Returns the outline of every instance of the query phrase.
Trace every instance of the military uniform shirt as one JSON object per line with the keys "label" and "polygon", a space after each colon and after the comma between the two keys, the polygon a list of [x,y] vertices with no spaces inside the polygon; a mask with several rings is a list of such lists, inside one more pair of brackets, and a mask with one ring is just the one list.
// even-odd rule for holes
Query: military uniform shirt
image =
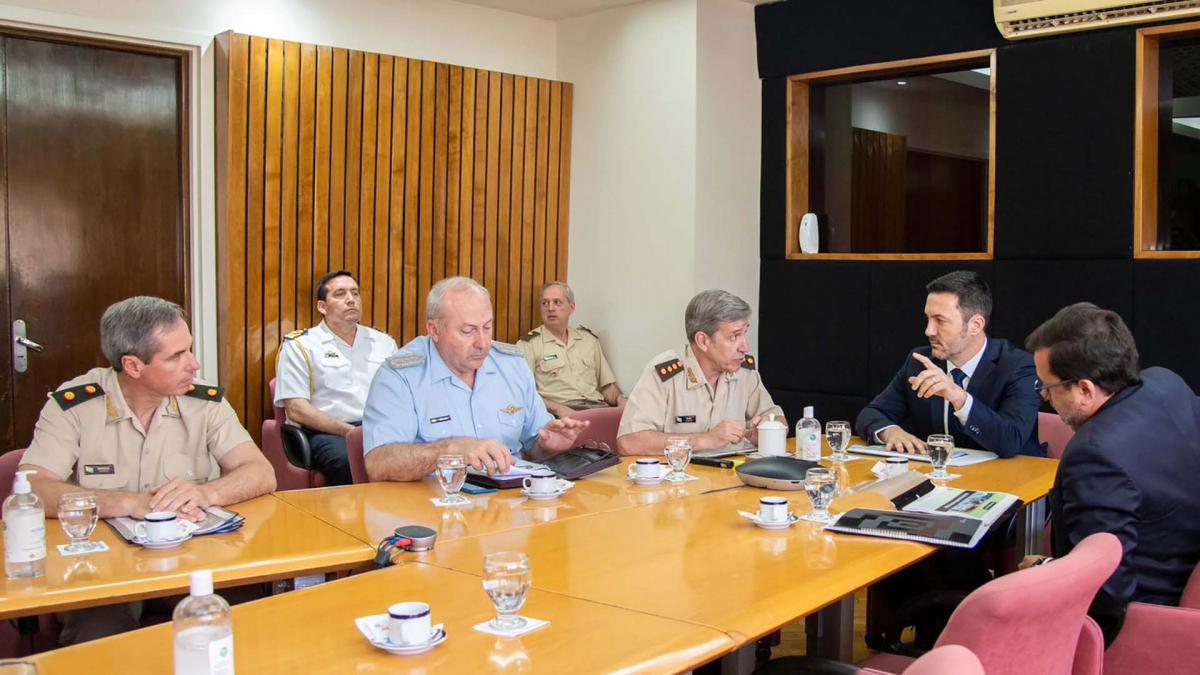
{"label": "military uniform shirt", "polygon": [[742,368],[733,373],[719,374],[715,392],[709,385],[689,345],[683,351],[669,350],[654,357],[644,371],[628,397],[618,431],[618,437],[645,430],[655,430],[670,433],[704,433],[726,420],[745,422],[759,416],[773,413],[783,418],[782,409],[774,404],[754,366],[753,356],[747,356]]}
{"label": "military uniform shirt", "polygon": [[359,324],[353,345],[348,344],[334,334],[323,321],[315,327],[306,331],[289,334],[280,348],[276,368],[275,404],[282,407],[284,400],[296,398],[309,400],[315,409],[345,422],[361,421],[370,384],[376,372],[386,358],[396,351],[396,343],[389,335]]}
{"label": "military uniform shirt", "polygon": [[567,345],[560,341],[543,324],[522,338],[519,344],[534,375],[538,391],[544,397],[555,403],[586,402],[601,404],[606,403],[600,389],[615,382],[616,378],[604,356],[598,337],[587,328],[568,327]]}
{"label": "military uniform shirt", "polygon": [[[80,387],[77,395],[73,389],[66,410],[55,397],[47,401],[35,426],[33,440],[21,463],[46,467],[67,481],[86,488],[146,492],[177,478],[202,482],[219,477],[219,460],[233,448],[252,441],[228,402],[221,398],[219,389],[201,384],[194,385],[205,399],[187,396],[167,396],[157,410],[147,433],[124,400],[115,370],[109,368],[97,368],[62,385],[59,391]],[[94,384],[98,391],[93,395],[85,394],[82,388]]]}
{"label": "military uniform shirt", "polygon": [[540,430],[553,419],[537,392],[532,375],[517,347],[495,342],[476,374],[473,390],[451,372],[429,337],[421,336],[412,341],[384,362],[372,384],[363,417],[364,455],[380,446],[395,443],[409,444],[428,443],[451,437],[472,437],[497,440],[515,455],[532,447]]}

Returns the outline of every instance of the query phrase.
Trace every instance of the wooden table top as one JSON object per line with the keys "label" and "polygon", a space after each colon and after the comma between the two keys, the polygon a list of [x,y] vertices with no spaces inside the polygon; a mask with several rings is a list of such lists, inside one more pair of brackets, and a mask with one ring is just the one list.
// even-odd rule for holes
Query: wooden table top
{"label": "wooden table top", "polygon": [[[548,626],[515,639],[503,639],[473,630],[472,626],[494,616],[478,575],[452,571],[422,564],[405,564],[233,607],[235,668],[239,672],[368,672],[397,669],[418,673],[486,672],[507,669],[513,672],[678,672],[730,652],[735,645],[731,637],[706,627],[532,589],[521,614],[551,621]],[[169,672],[172,667],[172,635],[169,623],[80,645],[56,650],[31,658],[43,672],[127,672],[135,654],[140,672]],[[353,623],[356,617],[385,612],[390,603],[417,599],[431,604],[433,622],[444,624],[448,640],[422,656],[395,656],[371,647]]]}
{"label": "wooden table top", "polygon": [[278,492],[276,496],[363,542],[375,545],[400,525],[423,525],[439,531],[438,543],[516,529],[598,513],[616,511],[700,494],[708,490],[742,485],[733,471],[701,466],[688,466],[687,473],[697,479],[677,484],[648,488],[635,485],[627,479],[626,467],[634,458],[626,458],[621,464],[576,481],[573,488],[557,499],[546,501],[535,501],[512,489],[479,495],[465,495],[472,503],[462,507],[437,507],[429,500],[442,494],[433,478],[414,483],[374,483]]}
{"label": "wooden table top", "polygon": [[[530,554],[536,588],[714,627],[742,642],[768,633],[791,620],[807,615],[932,553],[935,547],[902,541],[830,534],[805,521],[785,531],[764,531],[737,515],[737,510],[754,511],[761,496],[772,494],[788,497],[795,512],[804,513],[811,510],[804,492],[776,492],[747,487],[677,500],[666,500],[638,509],[594,514],[586,518],[552,522],[542,526],[447,542],[424,554],[411,554],[413,559],[466,572],[479,572],[485,553],[514,549]],[[1050,486],[1057,462],[1032,458],[1016,458],[955,470],[965,475],[951,486],[1008,491],[1025,498],[1039,498]],[[856,506],[886,507],[888,503],[876,494],[852,494],[834,500],[835,513]],[[844,483],[854,484],[866,478],[873,461],[853,461],[839,467]]]}
{"label": "wooden table top", "polygon": [[191,571],[210,568],[219,587],[363,566],[373,558],[372,548],[269,494],[229,507],[247,518],[243,527],[232,533],[195,537],[175,549],[154,552],[128,543],[106,523],[99,523],[90,539],[106,542],[110,551],[66,558],[54,546],[69,542],[57,520],[46,519],[48,557],[46,575],[30,579],[0,579],[0,619],[186,592]]}

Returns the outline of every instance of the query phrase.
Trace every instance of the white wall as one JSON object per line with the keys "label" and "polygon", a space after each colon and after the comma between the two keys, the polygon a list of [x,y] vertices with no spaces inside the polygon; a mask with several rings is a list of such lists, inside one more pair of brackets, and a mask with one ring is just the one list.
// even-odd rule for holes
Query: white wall
{"label": "white wall", "polygon": [[560,22],[558,40],[559,79],[574,83],[569,254],[569,280],[577,295],[577,319],[598,332],[621,385],[628,393],[643,365],[659,351],[684,345],[683,310],[695,287],[696,29],[696,0],[651,0]]}
{"label": "white wall", "polygon": [[201,379],[217,382],[215,217],[213,86],[213,36],[227,30],[255,35],[392,54],[546,78],[556,77],[556,28],[553,22],[446,0],[88,0],[9,0],[0,6],[0,23],[63,32],[96,35],[189,47],[194,52],[191,99],[198,102],[191,112],[193,160],[192,175],[192,284],[195,299],[192,314],[196,352],[202,364]]}
{"label": "white wall", "polygon": [[[662,350],[684,346],[683,310],[696,291],[717,286],[738,294],[757,309],[759,278],[760,85],[757,74],[752,6],[735,0],[653,0],[559,22],[558,77],[574,83],[569,280],[577,293],[578,320],[599,332],[621,386],[628,391],[647,362]],[[751,331],[752,351],[758,339]]]}

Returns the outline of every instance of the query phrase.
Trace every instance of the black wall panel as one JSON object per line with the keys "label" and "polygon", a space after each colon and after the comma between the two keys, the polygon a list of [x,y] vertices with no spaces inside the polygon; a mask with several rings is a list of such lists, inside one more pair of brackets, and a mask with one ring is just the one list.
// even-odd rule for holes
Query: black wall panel
{"label": "black wall panel", "polygon": [[763,114],[761,165],[760,213],[760,255],[762,259],[783,259],[786,254],[786,171],[787,144],[786,105],[786,78],[776,78],[762,81],[762,111],[771,110],[772,115]]}
{"label": "black wall panel", "polygon": [[867,353],[872,332],[867,314],[859,309],[868,305],[870,298],[869,266],[865,263],[772,261],[763,260],[761,267],[759,313],[760,317],[759,346],[764,382],[773,393],[777,388],[845,395],[862,395],[867,383]]}
{"label": "black wall panel", "polygon": [[1134,262],[1134,320],[1130,327],[1138,344],[1142,366],[1165,366],[1179,373],[1195,390],[1200,391],[1200,291],[1200,264],[1194,261],[1138,261]]}
{"label": "black wall panel", "polygon": [[993,297],[995,306],[1004,310],[998,313],[993,326],[993,334],[1023,346],[1025,338],[1030,332],[1064,306],[1081,301],[1087,301],[1117,312],[1130,324],[1134,312],[1133,289],[1133,268],[1131,260],[1104,261],[1044,261],[997,261],[994,265]]}
{"label": "black wall panel", "polygon": [[794,435],[795,424],[801,417],[805,406],[814,406],[814,416],[823,424],[831,420],[845,420],[852,424],[861,410],[871,399],[867,397],[857,397],[839,396],[813,392],[798,391],[787,389],[772,388],[770,392],[775,403],[782,407],[789,425],[789,435]]}
{"label": "black wall panel", "polygon": [[1083,32],[1070,37],[1017,43],[1000,49],[997,58],[997,93],[995,258],[1038,258],[1067,259],[1128,258],[1132,255],[1134,76],[1134,35],[1132,31]]}

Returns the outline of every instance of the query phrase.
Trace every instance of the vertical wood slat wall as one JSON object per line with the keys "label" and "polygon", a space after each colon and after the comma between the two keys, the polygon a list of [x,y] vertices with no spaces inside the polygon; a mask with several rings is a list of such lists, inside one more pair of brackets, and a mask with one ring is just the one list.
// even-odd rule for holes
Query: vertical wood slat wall
{"label": "vertical wood slat wall", "polygon": [[538,291],[545,280],[566,278],[572,84],[380,54],[227,33],[218,36],[216,56],[217,218],[219,378],[232,405],[256,439],[271,403],[266,389],[283,334],[318,323],[314,294],[314,280],[327,271],[347,268],[359,278],[364,306],[364,323],[388,332],[401,344],[423,333],[425,295],[436,280],[459,274],[473,277],[491,290],[496,312],[496,339],[512,342],[539,322]]}

